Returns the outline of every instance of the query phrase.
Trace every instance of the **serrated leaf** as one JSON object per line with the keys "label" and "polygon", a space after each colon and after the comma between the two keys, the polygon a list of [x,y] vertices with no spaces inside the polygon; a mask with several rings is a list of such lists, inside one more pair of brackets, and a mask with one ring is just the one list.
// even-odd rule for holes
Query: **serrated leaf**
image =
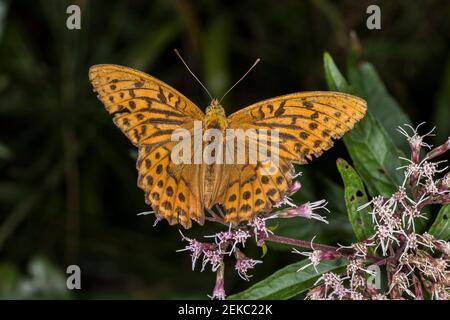
{"label": "serrated leaf", "polygon": [[265,279],[255,284],[248,289],[237,294],[229,296],[228,299],[233,300],[251,300],[268,299],[272,300],[279,299],[289,299],[311,288],[320,276],[324,273],[333,271],[339,273],[347,263],[345,259],[336,259],[338,260],[326,261],[322,261],[317,267],[318,274],[312,266],[298,272],[296,271],[310,263],[309,260],[304,260],[300,262],[289,265],[277,271]]}
{"label": "serrated leaf", "polygon": [[448,204],[441,208],[434,222],[430,228],[428,232],[429,233],[435,237],[439,239],[444,240],[446,241],[450,239],[450,205]]}
{"label": "serrated leaf", "polygon": [[348,217],[353,229],[357,240],[362,241],[368,238],[373,234],[374,230],[373,222],[369,213],[370,209],[369,207],[359,210],[357,209],[368,202],[368,198],[361,180],[356,171],[343,159],[337,159],[337,166],[343,180],[345,189],[344,194],[346,207],[347,209]]}

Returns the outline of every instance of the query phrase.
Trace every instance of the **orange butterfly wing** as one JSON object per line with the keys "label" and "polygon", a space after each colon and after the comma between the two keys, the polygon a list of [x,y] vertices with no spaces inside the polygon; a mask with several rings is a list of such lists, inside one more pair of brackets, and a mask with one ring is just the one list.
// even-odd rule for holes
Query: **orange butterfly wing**
{"label": "orange butterfly wing", "polygon": [[202,184],[201,165],[174,165],[170,158],[170,153],[176,142],[171,141],[172,132],[181,127],[193,132],[194,120],[203,120],[204,114],[198,107],[178,91],[161,81],[144,73],[126,67],[114,65],[96,65],[90,68],[89,77],[96,92],[108,111],[113,117],[113,121],[139,150],[138,160],[136,166],[139,173],[138,186],[144,190],[147,203],[151,204],[157,215],[166,218],[170,224],[180,223],[185,227],[191,227],[191,218],[202,224],[204,220],[201,188]]}
{"label": "orange butterfly wing", "polygon": [[229,170],[230,177],[227,182],[227,191],[222,200],[226,213],[225,217],[226,221],[237,222],[250,219],[257,213],[270,211],[273,205],[282,199],[291,185],[294,172],[293,163],[304,164],[314,156],[318,157],[326,150],[333,146],[333,140],[341,137],[354,126],[356,122],[364,117],[366,110],[366,102],[358,97],[336,92],[302,92],[278,97],[259,102],[236,112],[228,117],[228,126],[233,129],[265,129],[278,131],[279,158],[278,169],[275,174],[271,174],[263,168],[261,163],[241,165],[235,165],[233,170]]}

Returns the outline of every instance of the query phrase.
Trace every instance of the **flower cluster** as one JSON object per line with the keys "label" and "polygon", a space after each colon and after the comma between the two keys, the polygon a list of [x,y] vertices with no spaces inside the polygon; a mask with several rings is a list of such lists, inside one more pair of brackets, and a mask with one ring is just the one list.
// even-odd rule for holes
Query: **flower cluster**
{"label": "flower cluster", "polygon": [[[404,170],[404,181],[390,197],[376,196],[359,210],[369,208],[374,226],[374,234],[364,241],[337,249],[348,259],[347,274],[339,275],[331,273],[324,274],[316,281],[316,287],[308,292],[307,297],[311,299],[402,299],[406,298],[423,299],[426,295],[435,299],[450,299],[450,243],[437,239],[430,234],[418,232],[418,224],[421,219],[427,219],[427,206],[434,204],[450,204],[450,176],[443,161],[431,161],[450,149],[450,139],[442,145],[429,151],[421,160],[422,148],[433,148],[423,141],[424,137],[432,134],[432,131],[421,137],[415,128],[409,127],[413,131],[411,136],[403,127],[398,130],[406,137],[411,149],[411,159],[400,158],[408,163],[399,169]],[[380,266],[385,266],[388,282],[387,290],[382,291],[379,285],[375,285],[370,281],[381,277]],[[316,267],[323,258],[314,250],[309,256],[312,265]]]}
{"label": "flower cluster", "polygon": [[[329,212],[326,206],[327,202],[323,200],[311,202],[296,206],[290,197],[300,189],[301,185],[298,181],[294,180],[286,194],[280,202],[274,204],[274,208],[281,208],[277,211],[263,215],[257,215],[246,223],[234,224],[229,224],[225,223],[222,212],[217,213],[210,211],[211,217],[207,217],[208,220],[225,225],[229,228],[225,231],[221,231],[213,235],[205,236],[206,239],[213,239],[214,241],[205,242],[186,237],[185,235],[181,234],[183,240],[187,242],[186,247],[177,251],[188,251],[191,256],[192,269],[194,270],[197,261],[201,261],[201,272],[210,267],[212,272],[216,272],[216,282],[211,299],[225,299],[224,283],[225,257],[229,256],[235,259],[234,269],[241,278],[247,281],[251,278],[250,271],[258,264],[262,263],[262,261],[253,259],[246,256],[242,251],[250,238],[254,238],[257,246],[263,247],[266,241],[272,241],[273,232],[267,225],[267,221],[276,218],[293,218],[298,217],[310,219],[315,219],[323,222],[327,222],[323,216],[317,214],[317,210],[324,210]],[[293,178],[295,179],[300,174],[296,174]]]}

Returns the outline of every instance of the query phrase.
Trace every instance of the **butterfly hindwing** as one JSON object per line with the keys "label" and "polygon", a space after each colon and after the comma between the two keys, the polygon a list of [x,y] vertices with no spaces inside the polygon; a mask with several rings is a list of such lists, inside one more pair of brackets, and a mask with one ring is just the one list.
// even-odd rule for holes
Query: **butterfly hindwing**
{"label": "butterfly hindwing", "polygon": [[230,222],[237,222],[249,220],[257,214],[269,212],[273,205],[281,201],[285,196],[294,174],[294,169],[292,164],[280,159],[280,169],[274,174],[269,173],[259,161],[257,164],[247,164],[235,165],[230,170],[229,175],[229,179],[226,184],[227,186],[225,195],[222,200],[225,211],[225,221]]}

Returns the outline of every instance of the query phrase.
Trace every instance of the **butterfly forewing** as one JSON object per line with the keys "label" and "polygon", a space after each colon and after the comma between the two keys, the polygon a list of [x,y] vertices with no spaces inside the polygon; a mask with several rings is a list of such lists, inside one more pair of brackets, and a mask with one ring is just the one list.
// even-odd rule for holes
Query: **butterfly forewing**
{"label": "butterfly forewing", "polygon": [[249,106],[229,116],[228,120],[230,127],[251,128],[264,128],[278,131],[280,138],[280,154],[297,163],[305,163],[306,159],[312,160],[312,155],[319,156],[325,150],[329,149],[332,145],[332,138],[337,139],[352,128],[354,124],[364,116],[366,109],[366,102],[359,98],[347,94],[335,92],[303,92],[270,99]]}
{"label": "butterfly forewing", "polygon": [[[275,174],[260,169],[262,165],[259,161],[256,165],[246,165],[247,176],[257,177],[252,180],[252,193],[248,194],[250,190],[245,179],[241,178],[243,170],[242,166],[236,165],[238,169],[233,172],[228,182],[228,191],[223,204],[225,209],[227,221],[235,221],[248,220],[256,214],[269,211],[273,205],[282,199],[291,185],[294,171],[292,163],[304,164],[314,156],[319,156],[333,145],[333,138],[337,139],[352,128],[364,115],[366,111],[366,102],[359,98],[346,94],[334,92],[303,92],[274,98],[257,103],[243,109],[227,117],[229,128],[250,129],[261,129],[276,130],[278,134],[278,169]],[[240,180],[240,185],[234,182]]]}
{"label": "butterfly forewing", "polygon": [[173,88],[159,80],[141,72],[125,67],[113,65],[97,65],[90,68],[89,76],[95,90],[108,111],[113,117],[114,123],[121,129],[134,145],[139,147],[137,167],[139,173],[138,186],[146,192],[146,201],[151,204],[157,215],[164,217],[172,224],[179,223],[186,227],[190,227],[191,223],[190,218],[203,224],[203,212],[201,191],[198,187],[201,183],[200,165],[187,165],[183,168],[177,168],[170,159],[170,153],[175,143],[171,141],[172,132],[178,128],[184,128],[193,132],[194,120],[203,120],[204,114],[199,108],[183,95]]}

